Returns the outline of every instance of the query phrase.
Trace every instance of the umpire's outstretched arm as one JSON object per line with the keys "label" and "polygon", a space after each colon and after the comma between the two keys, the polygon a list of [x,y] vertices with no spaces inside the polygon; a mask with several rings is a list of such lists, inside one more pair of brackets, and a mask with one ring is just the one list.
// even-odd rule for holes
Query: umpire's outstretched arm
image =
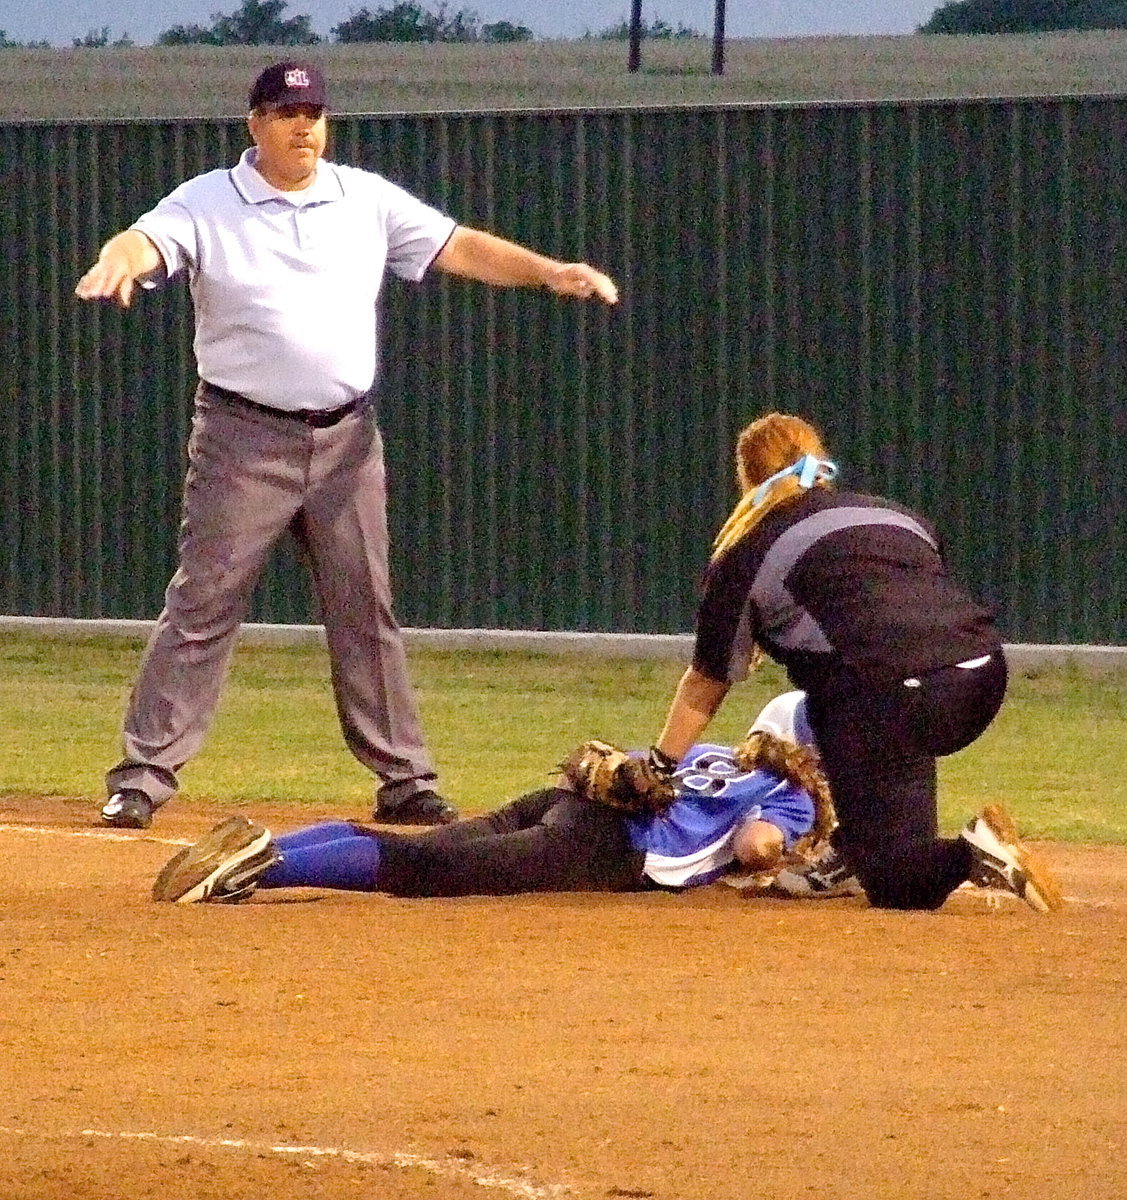
{"label": "umpire's outstretched arm", "polygon": [[613,305],[618,299],[617,287],[609,277],[586,263],[565,263],[539,254],[520,245],[481,230],[458,225],[433,264],[443,271],[496,286],[543,286],[561,295],[585,299],[595,297]]}

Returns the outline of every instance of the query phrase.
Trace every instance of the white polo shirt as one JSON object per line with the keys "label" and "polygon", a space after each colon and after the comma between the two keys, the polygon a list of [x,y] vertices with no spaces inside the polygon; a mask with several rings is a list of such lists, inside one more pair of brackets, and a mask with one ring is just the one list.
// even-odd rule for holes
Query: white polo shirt
{"label": "white polo shirt", "polygon": [[254,148],[247,150],[233,169],[212,171],[184,182],[132,225],[154,243],[164,261],[167,278],[187,270],[196,320],[194,348],[201,379],[278,409],[334,409],[369,391],[377,365],[376,305],[386,268],[404,279],[419,281],[452,234],[456,222],[376,173],[322,161],[312,186],[296,193],[272,188],[253,167]]}

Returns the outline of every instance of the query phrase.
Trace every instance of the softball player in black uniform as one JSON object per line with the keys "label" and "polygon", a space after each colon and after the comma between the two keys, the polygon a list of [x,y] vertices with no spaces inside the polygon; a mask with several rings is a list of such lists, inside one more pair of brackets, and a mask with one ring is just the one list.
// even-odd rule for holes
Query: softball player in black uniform
{"label": "softball player in black uniform", "polygon": [[770,413],[742,431],[737,444],[737,470],[743,496],[716,539],[699,609],[693,663],[681,680],[651,761],[676,760],[697,740],[729,690],[765,652],[785,667],[793,684],[808,694],[808,715],[838,814],[835,842],[876,907],[933,910],[965,880],[1015,891],[1041,912],[1057,907],[1061,898],[1052,876],[1023,849],[1007,815],[989,808],[954,839],[938,836],[936,759],[969,745],[986,729],[1000,708],[1008,680],[1000,637],[989,611],[970,597],[949,575],[936,532],[924,518],[891,500],[832,489],[835,470],[816,430],[799,417]]}

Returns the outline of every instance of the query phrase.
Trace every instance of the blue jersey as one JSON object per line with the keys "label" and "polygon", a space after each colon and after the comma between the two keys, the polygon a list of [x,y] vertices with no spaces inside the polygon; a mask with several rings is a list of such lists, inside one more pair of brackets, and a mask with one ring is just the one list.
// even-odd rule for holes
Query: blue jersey
{"label": "blue jersey", "polygon": [[645,852],[644,874],[656,883],[670,887],[696,886],[713,882],[735,860],[732,845],[734,831],[748,818],[770,822],[782,831],[787,848],[813,827],[815,803],[806,791],[765,770],[744,771],[736,764],[731,747],[702,744],[694,746],[681,761],[675,774],[676,800],[663,816],[631,816],[626,820],[633,848]]}

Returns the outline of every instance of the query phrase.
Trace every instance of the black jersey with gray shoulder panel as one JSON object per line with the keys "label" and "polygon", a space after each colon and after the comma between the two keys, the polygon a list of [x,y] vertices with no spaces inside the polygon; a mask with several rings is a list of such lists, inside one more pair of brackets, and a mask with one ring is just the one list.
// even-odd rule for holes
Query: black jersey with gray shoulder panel
{"label": "black jersey with gray shoulder panel", "polygon": [[815,488],[772,512],[745,538],[709,567],[697,619],[694,667],[711,678],[731,682],[745,678],[755,643],[786,668],[794,685],[807,690],[842,674],[856,674],[874,684],[886,684],[997,650],[1000,640],[989,611],[974,601],[949,575],[936,532],[925,519],[901,505],[880,497]]}

